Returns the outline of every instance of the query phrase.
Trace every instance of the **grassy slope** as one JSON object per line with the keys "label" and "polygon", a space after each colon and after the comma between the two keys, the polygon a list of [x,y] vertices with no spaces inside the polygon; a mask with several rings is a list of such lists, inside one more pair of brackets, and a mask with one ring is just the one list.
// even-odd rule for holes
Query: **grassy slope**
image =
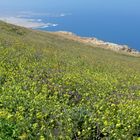
{"label": "grassy slope", "polygon": [[0,139],[65,139],[101,139],[101,137],[108,137],[112,139],[132,139],[132,137],[137,139],[140,134],[140,58],[121,54],[99,48],[95,48],[57,36],[47,32],[35,31],[15,26],[0,22]]}

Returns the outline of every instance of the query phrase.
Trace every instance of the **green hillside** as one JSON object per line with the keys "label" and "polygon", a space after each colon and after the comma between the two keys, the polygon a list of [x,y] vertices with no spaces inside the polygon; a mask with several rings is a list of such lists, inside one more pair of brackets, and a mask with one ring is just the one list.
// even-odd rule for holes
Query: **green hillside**
{"label": "green hillside", "polygon": [[52,33],[31,30],[0,22],[0,140],[139,140],[140,138],[140,57],[131,56],[96,47],[89,46],[72,40],[61,37]]}

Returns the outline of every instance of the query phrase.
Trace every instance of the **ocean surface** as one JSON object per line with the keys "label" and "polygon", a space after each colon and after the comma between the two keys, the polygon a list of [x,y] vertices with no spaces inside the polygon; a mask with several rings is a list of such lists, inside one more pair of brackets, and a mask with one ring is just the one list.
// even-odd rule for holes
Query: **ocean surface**
{"label": "ocean surface", "polygon": [[49,22],[54,23],[59,25],[55,26],[52,26],[44,28],[37,28],[42,30],[57,31],[67,31],[72,32],[78,35],[82,36],[91,37],[95,37],[102,40],[119,44],[123,44],[127,45],[131,48],[133,48],[139,50],[140,50],[140,18],[139,18],[136,16],[127,16],[119,15],[113,16],[115,15],[110,15],[100,14],[96,15],[96,13],[91,13],[80,16],[82,15],[74,14],[68,16],[57,18],[53,18],[37,17],[43,19],[44,22]]}
{"label": "ocean surface", "polygon": [[[41,0],[33,4],[32,5],[31,0],[27,7],[26,3],[19,5],[14,9],[16,13],[20,12],[22,13],[16,15],[16,17],[29,19],[31,22],[36,21],[44,24],[44,26],[37,27],[33,29],[36,29],[52,31],[69,31],[81,36],[91,37],[95,37],[102,40],[109,42],[128,45],[131,49],[132,48],[136,49],[140,51],[140,0],[115,0],[117,1],[109,0],[76,0],[78,1],[73,0],[69,1],[65,0],[57,1],[59,0]],[[13,6],[12,8],[9,4],[8,11],[12,10]]]}

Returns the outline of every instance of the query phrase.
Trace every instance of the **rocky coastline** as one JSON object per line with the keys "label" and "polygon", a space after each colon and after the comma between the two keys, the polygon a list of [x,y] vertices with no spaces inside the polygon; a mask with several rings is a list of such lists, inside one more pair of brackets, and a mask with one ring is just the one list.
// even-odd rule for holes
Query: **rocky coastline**
{"label": "rocky coastline", "polygon": [[134,49],[129,47],[126,45],[121,45],[109,42],[106,42],[98,39],[94,37],[82,37],[78,36],[75,34],[71,32],[63,31],[56,31],[58,32],[53,32],[53,33],[64,37],[65,38],[69,39],[83,43],[90,45],[95,46],[106,49],[108,49],[118,52],[123,52],[131,55],[140,56],[140,52]]}

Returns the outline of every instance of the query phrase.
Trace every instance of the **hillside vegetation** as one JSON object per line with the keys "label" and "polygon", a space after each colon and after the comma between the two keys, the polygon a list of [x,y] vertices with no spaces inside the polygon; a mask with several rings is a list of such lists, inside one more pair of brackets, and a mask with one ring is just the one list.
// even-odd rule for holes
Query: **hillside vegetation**
{"label": "hillside vegetation", "polygon": [[134,140],[140,140],[140,57],[135,57],[115,52],[94,46],[94,47],[64,38],[52,33],[31,30],[0,22],[0,140]]}

